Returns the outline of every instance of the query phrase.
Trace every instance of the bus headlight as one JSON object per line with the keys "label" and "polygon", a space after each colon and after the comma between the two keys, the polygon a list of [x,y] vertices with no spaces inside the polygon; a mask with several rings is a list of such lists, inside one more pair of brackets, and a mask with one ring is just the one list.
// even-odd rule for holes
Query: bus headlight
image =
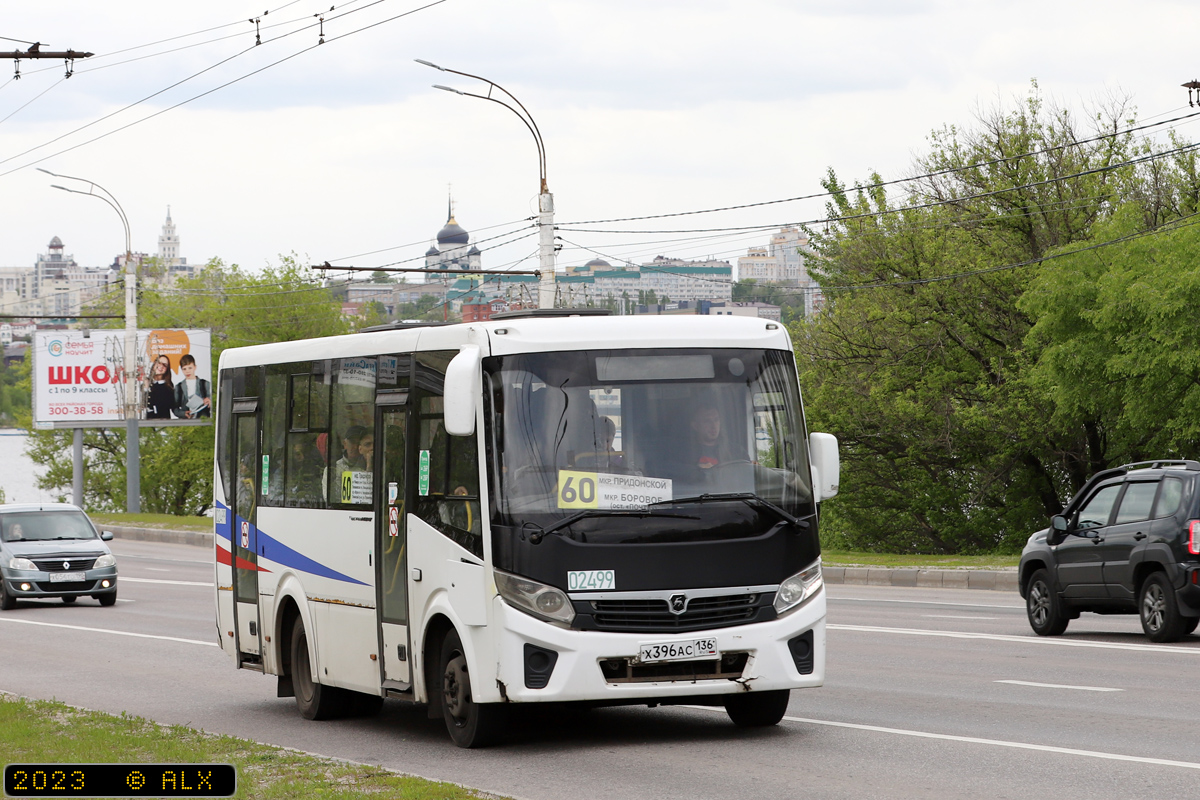
{"label": "bus headlight", "polygon": [[33,562],[30,559],[21,557],[13,557],[9,564],[9,568],[15,570],[36,570],[37,568]]}
{"label": "bus headlight", "polygon": [[820,558],[816,562],[804,570],[784,580],[778,589],[773,605],[779,615],[796,608],[817,593],[823,585]]}
{"label": "bus headlight", "polygon": [[494,576],[499,594],[511,605],[531,615],[547,621],[569,627],[574,618],[575,613],[569,599],[564,592],[560,589],[496,570]]}
{"label": "bus headlight", "polygon": [[110,567],[115,565],[115,557],[111,554],[103,554],[94,563],[93,568],[101,568]]}

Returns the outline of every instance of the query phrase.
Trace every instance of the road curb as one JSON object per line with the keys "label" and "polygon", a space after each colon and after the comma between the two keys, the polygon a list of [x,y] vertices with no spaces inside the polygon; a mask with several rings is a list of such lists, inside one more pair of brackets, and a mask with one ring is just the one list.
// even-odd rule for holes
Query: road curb
{"label": "road curb", "polygon": [[976,570],[972,569],[950,570],[903,568],[859,567],[823,565],[822,570],[825,582],[831,584],[894,586],[929,588],[950,588],[1018,592],[1018,570]]}
{"label": "road curb", "polygon": [[193,546],[212,548],[214,534],[210,532],[170,530],[122,526],[98,525],[102,530],[111,531],[115,538],[145,541],[192,545]]}
{"label": "road curb", "polygon": [[[969,589],[1017,592],[1018,588],[1017,570],[947,570],[904,568],[822,566],[825,583],[834,584]],[[183,544],[209,548],[213,546],[213,532],[185,531],[106,525],[101,529],[112,531],[116,538],[143,541]]]}

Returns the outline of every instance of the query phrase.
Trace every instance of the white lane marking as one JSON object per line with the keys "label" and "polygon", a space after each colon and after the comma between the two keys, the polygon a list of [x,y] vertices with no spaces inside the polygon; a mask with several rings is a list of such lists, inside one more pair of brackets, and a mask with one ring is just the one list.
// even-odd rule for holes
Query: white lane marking
{"label": "white lane marking", "polygon": [[[878,726],[787,716],[783,716],[784,720],[814,725],[844,728],[948,741],[989,745],[1003,747],[1111,760],[1132,762],[1164,766],[1170,766],[1200,770],[1200,763],[1153,758],[1028,743],[935,733]],[[718,713],[723,713],[723,709],[706,706],[683,706],[687,708]]]}
{"label": "white lane marking", "polygon": [[170,572],[171,570],[163,568],[145,567],[146,570],[149,571]]}
{"label": "white lane marking", "polygon": [[991,608],[1017,610],[1024,611],[1026,606],[988,604],[980,603],[963,603],[943,601],[921,600],[910,600],[875,598],[843,597],[828,596],[830,601],[846,601],[876,603],[890,603],[916,605],[934,605],[976,608]]}
{"label": "white lane marking", "polygon": [[218,647],[217,643],[213,642],[166,636],[90,627],[12,618],[13,617],[0,617],[0,622],[7,622],[90,632],[105,633],[117,635],[177,642]]}
{"label": "white lane marking", "polygon": [[1125,690],[1119,688],[1097,687],[1077,685],[1065,685],[1015,680],[996,680],[995,683],[1044,688],[1065,689],[1099,692],[1121,692]]}
{"label": "white lane marking", "polygon": [[994,621],[998,619],[994,617],[976,616],[949,615],[943,614],[923,614],[922,617],[932,618],[947,619],[978,620],[985,620]]}
{"label": "white lane marking", "polygon": [[212,565],[214,559],[188,559],[168,558],[153,556],[138,555],[123,553],[118,553],[122,560],[127,559],[135,559],[175,563],[194,563]]}
{"label": "white lane marking", "polygon": [[837,630],[908,635],[1001,641],[1030,644],[1153,652],[1200,655],[1200,648],[1174,647],[1165,645],[1112,643],[1087,640],[1064,639],[1056,637],[1018,636],[964,632],[870,626],[827,624],[827,630]]}
{"label": "white lane marking", "polygon": [[210,587],[214,585],[210,582],[186,581],[158,579],[138,578],[119,576],[119,581],[156,584],[195,586],[201,586]]}

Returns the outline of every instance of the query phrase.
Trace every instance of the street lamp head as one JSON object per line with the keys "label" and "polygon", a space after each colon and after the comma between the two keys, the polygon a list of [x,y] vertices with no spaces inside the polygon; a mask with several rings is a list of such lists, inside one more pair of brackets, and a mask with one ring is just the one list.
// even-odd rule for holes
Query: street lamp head
{"label": "street lamp head", "polygon": [[430,67],[437,69],[440,71],[445,71],[445,68],[439,66],[431,62],[421,59],[413,59],[418,63]]}
{"label": "street lamp head", "polygon": [[450,92],[461,95],[465,95],[465,93],[459,90],[449,87],[441,85],[433,85],[432,89],[433,88]]}

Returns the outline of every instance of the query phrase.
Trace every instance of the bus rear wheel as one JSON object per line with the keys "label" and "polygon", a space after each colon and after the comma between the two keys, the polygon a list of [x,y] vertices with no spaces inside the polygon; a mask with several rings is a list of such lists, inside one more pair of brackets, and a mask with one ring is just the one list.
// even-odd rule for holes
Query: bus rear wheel
{"label": "bus rear wheel", "polygon": [[477,703],[473,700],[468,664],[460,638],[456,631],[450,630],[443,640],[440,657],[441,703],[444,720],[451,738],[458,747],[473,748],[486,746],[498,740],[504,725],[505,709],[498,703]]}
{"label": "bus rear wheel", "polygon": [[724,703],[726,711],[733,723],[739,727],[768,727],[778,724],[786,712],[790,696],[790,690],[773,690],[775,691],[748,692],[727,696]]}
{"label": "bus rear wheel", "polygon": [[302,619],[298,616],[294,622],[291,639],[291,676],[296,702],[302,717],[312,720],[328,719],[337,715],[342,709],[342,693],[338,688],[320,684],[315,680],[312,671],[306,634]]}

